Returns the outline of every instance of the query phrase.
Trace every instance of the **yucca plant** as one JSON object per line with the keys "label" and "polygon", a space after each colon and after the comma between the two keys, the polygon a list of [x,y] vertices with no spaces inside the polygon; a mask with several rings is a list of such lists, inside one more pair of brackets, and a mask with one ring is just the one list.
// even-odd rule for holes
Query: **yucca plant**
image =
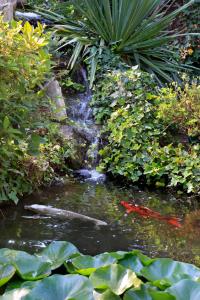
{"label": "yucca plant", "polygon": [[196,1],[190,0],[187,4],[172,12],[168,13],[166,6],[171,1],[154,0],[72,0],[75,10],[81,17],[78,21],[69,20],[53,13],[47,15],[57,23],[56,28],[62,35],[61,46],[69,44],[74,45],[74,50],[70,62],[70,66],[73,67],[79,57],[90,60],[91,71],[90,80],[93,82],[98,59],[102,54],[103,48],[108,47],[113,51],[121,56],[128,64],[137,65],[143,70],[153,73],[159,80],[171,81],[180,69],[184,69],[188,66],[178,64],[174,58],[174,53],[166,46],[172,41],[185,34],[168,30],[170,24],[177,16],[181,12],[186,9]]}

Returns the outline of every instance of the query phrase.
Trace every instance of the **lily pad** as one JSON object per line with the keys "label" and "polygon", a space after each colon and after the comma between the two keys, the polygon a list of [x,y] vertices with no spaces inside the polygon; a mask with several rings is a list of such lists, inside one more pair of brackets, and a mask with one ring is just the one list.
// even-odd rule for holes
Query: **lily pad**
{"label": "lily pad", "polygon": [[31,290],[32,289],[41,281],[24,281],[21,279],[16,279],[16,280],[9,282],[9,283],[6,287],[6,292],[9,292],[15,289],[15,290],[17,289],[26,288]]}
{"label": "lily pad", "polygon": [[160,283],[158,281],[162,280],[164,284],[169,286],[183,279],[192,279],[197,280],[200,276],[200,269],[191,264],[174,261],[171,259],[166,258],[162,258],[156,260],[148,266],[144,267],[141,271],[142,276],[143,276],[148,280],[152,282],[156,281],[155,282],[156,286]]}
{"label": "lily pad", "polygon": [[89,275],[97,269],[101,267],[110,265],[117,262],[117,258],[112,255],[108,253],[102,253],[104,254],[97,255],[93,257],[88,255],[84,255],[74,258],[71,262],[74,268],[75,272],[84,275]]}
{"label": "lily pad", "polygon": [[59,267],[67,260],[75,256],[80,255],[80,253],[78,249],[72,244],[70,242],[60,241],[54,241],[45,248],[42,252],[38,254],[38,256],[42,256],[45,260],[49,261],[51,265],[51,269],[53,270]]}
{"label": "lily pad", "polygon": [[140,274],[140,272],[143,268],[144,266],[139,258],[136,254],[132,253],[127,253],[129,254],[126,254],[124,258],[119,261],[119,265],[120,264],[125,267],[130,269],[135,272],[135,273]]}
{"label": "lily pad", "polygon": [[0,287],[4,285],[12,278],[15,273],[16,269],[11,265],[0,265]]}
{"label": "lily pad", "polygon": [[25,280],[30,280],[30,281],[34,280],[38,280],[46,277],[50,275],[51,273],[51,264],[48,262],[43,261],[39,258],[35,256],[22,251],[18,251],[13,263],[20,277]]}
{"label": "lily pad", "polygon": [[1,295],[1,300],[20,300],[24,299],[25,296],[29,294],[30,290],[27,288],[20,288],[18,289],[14,289],[10,291],[9,291],[2,296]]}
{"label": "lily pad", "polygon": [[131,289],[126,292],[124,296],[124,300],[162,300],[175,300],[175,297],[166,292],[163,292],[153,289],[147,285],[141,285],[141,288],[139,289]]}
{"label": "lily pad", "polygon": [[183,280],[182,280],[171,287],[170,288],[169,287],[167,291],[174,296],[176,300],[199,300],[200,298],[200,283],[187,279]]}
{"label": "lily pad", "polygon": [[93,297],[94,295],[94,300],[118,300],[122,299],[117,295],[115,294],[110,290],[106,290],[105,292],[101,293],[99,293],[95,291],[94,292]]}
{"label": "lily pad", "polygon": [[123,294],[127,289],[133,286],[135,287],[139,287],[141,283],[141,282],[137,277],[135,273],[128,269],[125,269],[122,265],[113,264],[112,265],[100,268],[90,275],[90,279],[95,289],[103,290],[110,289],[114,294],[119,295]]}
{"label": "lily pad", "polygon": [[0,250],[0,264],[12,264],[12,263],[15,259],[19,251],[13,250],[7,248],[3,248],[1,249]]}
{"label": "lily pad", "polygon": [[44,279],[34,288],[31,291],[24,299],[25,300],[69,300],[94,300],[93,295],[93,288],[88,278],[78,275],[54,275]]}

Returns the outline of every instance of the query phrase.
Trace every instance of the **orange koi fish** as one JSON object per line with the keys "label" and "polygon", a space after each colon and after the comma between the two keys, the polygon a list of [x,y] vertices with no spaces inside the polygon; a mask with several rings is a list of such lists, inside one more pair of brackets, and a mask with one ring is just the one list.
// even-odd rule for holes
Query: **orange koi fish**
{"label": "orange koi fish", "polygon": [[132,204],[125,201],[121,201],[120,204],[127,209],[126,210],[126,211],[128,214],[134,212],[138,213],[141,216],[145,218],[151,217],[156,219],[166,221],[167,223],[179,228],[182,226],[179,218],[167,216],[163,216],[158,212],[156,212],[146,207],[137,205],[136,204]]}

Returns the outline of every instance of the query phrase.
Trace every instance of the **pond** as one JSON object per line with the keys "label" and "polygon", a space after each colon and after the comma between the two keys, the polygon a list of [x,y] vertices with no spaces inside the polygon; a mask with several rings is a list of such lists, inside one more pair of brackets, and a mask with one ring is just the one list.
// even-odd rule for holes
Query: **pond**
{"label": "pond", "polygon": [[[34,252],[40,249],[53,240],[64,240],[72,242],[78,247],[80,251],[86,254],[95,254],[106,251],[140,249],[143,253],[153,257],[170,257],[179,260],[194,263],[200,267],[200,201],[193,199],[180,196],[176,199],[172,194],[166,192],[142,190],[132,187],[122,187],[109,182],[102,184],[94,184],[86,182],[80,182],[74,179],[70,179],[64,186],[51,187],[47,189],[39,191],[23,200],[17,207],[10,206],[0,209],[1,217],[0,224],[1,228],[0,243],[0,247],[6,247],[24,250]],[[24,204],[42,204],[77,212],[106,221],[110,225],[97,228],[92,223],[84,223],[77,221],[68,221],[35,214],[24,209]],[[132,202],[146,207],[159,213],[164,216],[175,216],[181,219],[181,227],[174,226],[163,220],[149,217],[145,218],[135,213],[127,214],[124,207],[120,205],[121,200]]]}

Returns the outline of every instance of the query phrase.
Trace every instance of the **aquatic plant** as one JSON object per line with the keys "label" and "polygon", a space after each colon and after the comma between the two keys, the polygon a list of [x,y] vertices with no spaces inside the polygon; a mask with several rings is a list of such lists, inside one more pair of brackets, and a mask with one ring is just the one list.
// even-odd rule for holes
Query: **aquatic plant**
{"label": "aquatic plant", "polygon": [[[95,256],[85,255],[81,254],[75,246],[68,242],[61,241],[51,242],[42,252],[32,255],[25,252],[7,249],[0,249],[0,286],[4,288],[4,292],[0,299],[5,300],[35,299],[46,300],[62,300],[66,299],[81,300],[115,300],[150,299],[154,300],[158,299],[175,300],[198,300],[200,295],[200,269],[193,265],[177,261],[167,258],[162,258],[152,259],[144,255],[139,250],[133,250],[129,252],[121,251],[100,254]],[[59,269],[61,266],[66,268]]]}

